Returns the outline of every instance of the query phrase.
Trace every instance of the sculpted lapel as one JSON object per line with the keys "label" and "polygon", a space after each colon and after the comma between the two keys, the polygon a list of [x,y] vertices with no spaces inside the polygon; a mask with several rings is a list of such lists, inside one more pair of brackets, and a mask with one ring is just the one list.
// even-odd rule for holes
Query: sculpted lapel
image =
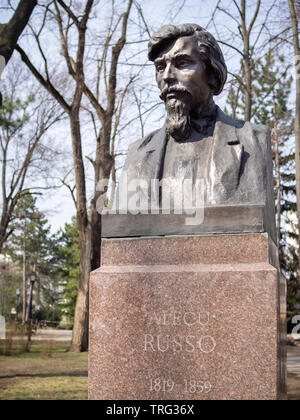
{"label": "sculpted lapel", "polygon": [[147,139],[139,146],[138,150],[141,154],[142,159],[141,159],[138,170],[139,177],[149,180],[154,179],[160,179],[161,172],[166,144],[166,134],[165,125],[155,133],[147,143]]}
{"label": "sculpted lapel", "polygon": [[[135,180],[143,185],[139,190],[140,201],[144,203],[143,206],[149,205],[151,201],[151,180],[159,180],[163,161],[166,141],[165,125],[161,129],[149,135],[138,145],[134,149],[130,155],[128,155],[128,161],[125,165],[123,173],[126,172],[128,182],[129,181]],[[130,190],[127,195],[132,196]],[[147,181],[147,183],[143,184],[143,180]]]}
{"label": "sculpted lapel", "polygon": [[237,128],[232,120],[219,109],[218,108],[217,118],[215,126],[212,144],[211,143],[210,155],[207,168],[208,168],[207,179],[207,204],[218,204],[224,202],[233,194],[234,194],[238,186],[244,148],[242,144],[240,144],[237,134]]}

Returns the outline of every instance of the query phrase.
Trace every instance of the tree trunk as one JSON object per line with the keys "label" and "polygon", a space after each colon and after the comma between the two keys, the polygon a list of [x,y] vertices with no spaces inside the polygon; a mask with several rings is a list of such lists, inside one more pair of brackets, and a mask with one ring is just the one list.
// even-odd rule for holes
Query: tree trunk
{"label": "tree trunk", "polygon": [[[296,181],[297,203],[298,228],[299,240],[298,256],[299,262],[299,270],[300,268],[300,75],[297,74],[297,67],[296,69],[296,103],[295,126],[295,153],[296,175]],[[288,0],[290,11],[292,25],[295,59],[299,61],[300,59],[300,50],[298,24],[294,0]]]}
{"label": "tree trunk", "polygon": [[[245,95],[245,108],[244,117],[245,121],[250,121],[251,117],[252,103],[252,77],[250,65],[250,60],[248,56],[245,60],[245,82],[246,86]],[[249,52],[245,53],[249,55]]]}
{"label": "tree trunk", "polygon": [[89,223],[84,232],[80,232],[80,285],[77,296],[74,319],[72,342],[70,350],[72,352],[88,351],[88,333],[87,335],[88,325],[87,319],[88,313],[88,303],[89,283],[89,279],[91,268],[91,227]]}
{"label": "tree trunk", "polygon": [[[0,77],[5,66],[8,62],[12,55],[17,43],[19,37],[23,31],[28,22],[33,10],[37,3],[37,0],[20,0],[17,8],[15,11],[13,16],[7,24],[0,24]],[[0,91],[0,106],[2,106],[2,96]]]}
{"label": "tree trunk", "polygon": [[[0,225],[0,254],[1,254],[5,243],[7,239],[8,221],[8,216],[7,218],[8,212],[8,207],[7,198],[5,193],[3,193],[2,196],[3,203],[2,206],[2,215]],[[5,179],[3,175],[2,174],[2,179],[5,183]],[[3,168],[3,173],[5,170],[3,166]],[[4,161],[3,164],[4,166]]]}
{"label": "tree trunk", "polygon": [[91,269],[92,271],[98,269],[100,266],[100,259],[101,237],[101,227],[102,223],[101,216],[97,211],[94,202],[96,203],[96,201],[94,197],[92,201],[91,220],[92,231],[91,236],[91,240],[92,246]]}
{"label": "tree trunk", "polygon": [[241,0],[241,11],[240,9],[241,16],[241,29],[244,47],[243,52],[245,79],[245,87],[244,91],[245,95],[245,104],[244,119],[249,122],[251,118],[252,100],[252,73],[250,55],[250,33],[251,31],[247,29],[246,18],[246,0]]}
{"label": "tree trunk", "polygon": [[8,23],[4,25],[0,25],[0,53],[5,59],[6,63],[8,62],[13,52],[19,37],[23,31],[28,22],[33,10],[37,3],[37,0],[20,0],[17,8],[13,16]]}
{"label": "tree trunk", "polygon": [[111,134],[112,116],[105,115],[105,120],[99,134],[97,141],[96,158],[94,166],[95,171],[94,194],[92,202],[91,216],[92,236],[92,256],[91,267],[93,271],[100,267],[101,249],[101,241],[102,219],[96,208],[97,201],[102,192],[97,191],[97,186],[99,181],[108,180],[110,179],[111,171],[113,163],[113,159],[110,153],[110,144]]}
{"label": "tree trunk", "polygon": [[26,312],[27,292],[26,273],[26,226],[25,224],[24,235],[23,255],[23,274],[22,293],[22,321],[25,322],[26,318]]}
{"label": "tree trunk", "polygon": [[73,158],[75,167],[76,189],[77,220],[79,232],[80,254],[80,281],[75,309],[72,342],[70,350],[72,352],[88,351],[88,345],[85,337],[87,337],[86,333],[88,326],[87,318],[88,308],[89,279],[91,268],[92,249],[91,242],[91,226],[88,220],[86,197],[85,174],[82,153],[82,148],[80,122],[79,116],[80,104],[81,99],[78,97],[78,101],[74,102],[70,115],[71,134],[72,140]]}
{"label": "tree trunk", "polygon": [[281,224],[281,182],[280,167],[279,148],[279,144],[278,125],[277,120],[276,103],[276,99],[274,96],[273,103],[274,127],[273,134],[274,146],[275,160],[276,182],[276,228],[277,244],[280,256],[280,254]]}

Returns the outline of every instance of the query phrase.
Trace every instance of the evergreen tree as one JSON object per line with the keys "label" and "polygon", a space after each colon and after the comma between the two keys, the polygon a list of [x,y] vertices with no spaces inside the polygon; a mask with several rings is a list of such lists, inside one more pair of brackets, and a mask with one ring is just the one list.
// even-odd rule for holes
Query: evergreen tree
{"label": "evergreen tree", "polygon": [[[14,232],[11,237],[9,243],[9,253],[13,261],[16,261],[23,270],[23,282],[25,277],[26,284],[25,291],[29,288],[27,279],[31,271],[37,274],[37,278],[35,303],[39,305],[41,313],[47,314],[48,319],[53,318],[51,314],[56,313],[55,318],[58,319],[58,307],[61,295],[60,279],[58,269],[59,265],[56,256],[56,238],[50,232],[50,227],[44,214],[37,209],[36,204],[36,198],[30,194],[26,194],[20,201],[15,212]],[[25,292],[25,297],[23,303],[28,301],[28,297]]]}
{"label": "evergreen tree", "polygon": [[66,223],[64,229],[60,231],[57,237],[59,245],[57,251],[57,259],[59,262],[59,270],[63,279],[61,283],[63,291],[62,294],[62,302],[60,306],[63,312],[72,323],[73,321],[77,295],[79,284],[80,270],[79,266],[80,262],[79,243],[79,234],[76,217],[73,217],[70,224]]}

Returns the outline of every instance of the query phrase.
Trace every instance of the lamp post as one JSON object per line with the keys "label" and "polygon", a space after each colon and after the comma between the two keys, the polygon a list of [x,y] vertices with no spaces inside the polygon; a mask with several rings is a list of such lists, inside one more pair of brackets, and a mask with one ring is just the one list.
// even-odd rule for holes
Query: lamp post
{"label": "lamp post", "polygon": [[29,275],[30,287],[30,291],[29,296],[30,298],[28,308],[28,312],[27,321],[30,321],[32,318],[32,307],[33,293],[34,285],[36,281],[36,274],[37,273],[33,272]]}
{"label": "lamp post", "polygon": [[31,343],[32,329],[32,308],[33,292],[34,286],[36,279],[36,274],[37,273],[33,272],[29,275],[30,287],[30,295],[29,293],[30,298],[29,302],[27,315],[28,329],[28,340],[27,345],[29,346],[30,341]]}

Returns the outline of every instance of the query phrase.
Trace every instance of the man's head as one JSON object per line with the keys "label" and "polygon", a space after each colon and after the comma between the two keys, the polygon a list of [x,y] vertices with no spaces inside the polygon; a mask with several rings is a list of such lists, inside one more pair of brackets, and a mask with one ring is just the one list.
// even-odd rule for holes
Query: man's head
{"label": "man's head", "polygon": [[[227,78],[227,69],[222,52],[216,40],[208,31],[196,24],[183,24],[177,26],[169,25],[165,26],[159,31],[154,34],[151,39],[148,46],[148,54],[149,60],[156,62],[164,58],[165,53],[170,53],[178,39],[183,38],[177,47],[187,49],[186,54],[191,54],[193,59],[199,61],[204,65],[212,95],[217,95],[221,93]],[[173,48],[174,56],[177,51]],[[163,70],[160,64],[159,69]],[[160,74],[157,74],[159,79]],[[185,36],[187,39],[184,41]]]}
{"label": "man's head", "polygon": [[149,59],[155,63],[157,84],[161,91],[161,98],[166,102],[169,124],[173,137],[181,139],[187,138],[191,130],[189,120],[190,112],[210,102],[213,96],[221,93],[227,77],[227,70],[222,53],[217,42],[209,32],[195,24],[186,24],[177,26],[169,25],[164,27],[158,32],[154,34],[149,43]]}

